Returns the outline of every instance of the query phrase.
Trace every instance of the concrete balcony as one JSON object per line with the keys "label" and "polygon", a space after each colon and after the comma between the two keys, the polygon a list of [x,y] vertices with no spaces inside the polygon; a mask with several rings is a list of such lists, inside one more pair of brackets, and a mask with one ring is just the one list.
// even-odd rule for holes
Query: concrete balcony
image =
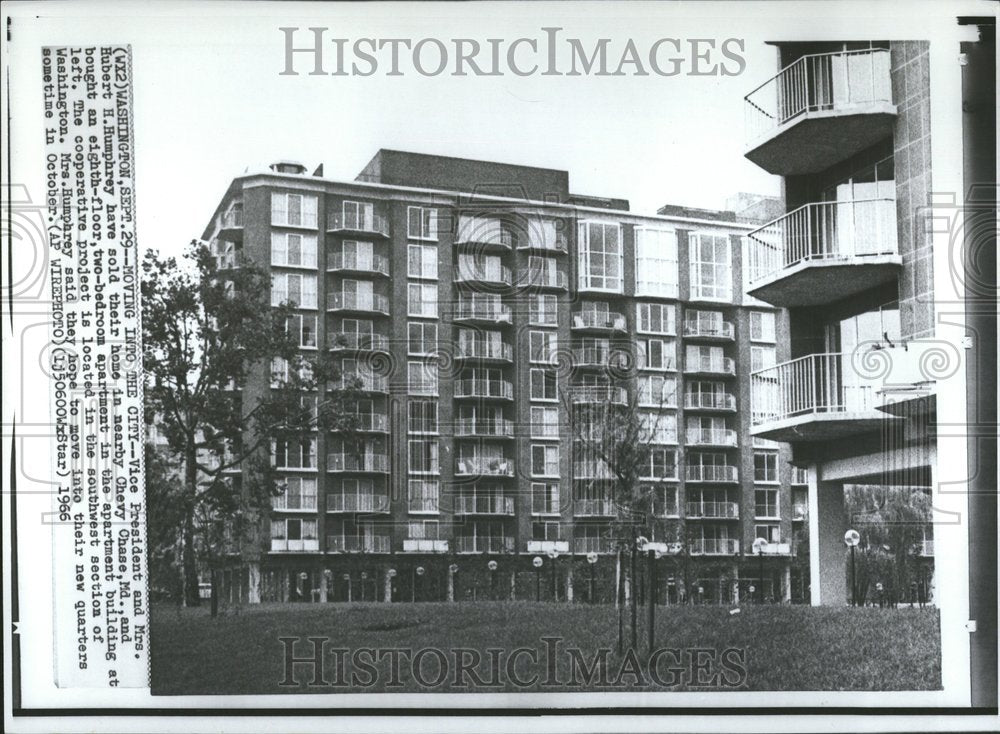
{"label": "concrete balcony", "polygon": [[574,501],[574,515],[577,517],[615,517],[617,514],[617,509],[614,502],[609,499],[583,499]]}
{"label": "concrete balcony", "polygon": [[379,433],[388,433],[388,415],[379,413],[347,413],[354,421],[354,429],[360,432]]}
{"label": "concrete balcony", "polygon": [[703,539],[694,539],[688,542],[687,547],[688,553],[693,556],[702,555],[729,556],[738,554],[740,549],[740,543],[738,539],[720,538],[705,538]]}
{"label": "concrete balcony", "polygon": [[458,536],[455,540],[455,552],[460,553],[486,553],[490,554],[513,553],[515,549],[515,537],[499,536],[490,537],[484,536]]}
{"label": "concrete balcony", "polygon": [[821,171],[869,147],[891,134],[896,112],[892,99],[890,72],[890,53],[886,48],[807,55],[796,60],[747,95],[744,103],[747,141],[746,157],[769,173],[782,176],[799,175]]}
{"label": "concrete balcony", "polygon": [[528,553],[541,553],[546,554],[550,552],[561,553],[569,553],[569,542],[565,540],[528,540],[526,548]]}
{"label": "concrete balcony", "polygon": [[508,439],[516,438],[512,420],[500,418],[488,419],[468,419],[458,418],[455,424],[455,436],[459,438],[473,438],[482,437]]}
{"label": "concrete balcony", "polygon": [[389,350],[388,338],[382,334],[349,332],[345,333],[334,333],[327,334],[327,342],[329,350],[334,351],[377,352],[385,352]]}
{"label": "concrete balcony", "polygon": [[319,548],[319,539],[296,539],[272,538],[270,546],[271,552],[318,552]]}
{"label": "concrete balcony", "polygon": [[386,554],[390,552],[391,541],[389,535],[348,536],[340,535],[327,535],[327,551],[337,553],[367,553]]}
{"label": "concrete balcony", "polygon": [[514,244],[514,234],[508,230],[497,228],[493,222],[482,224],[466,220],[460,222],[454,245],[464,247],[472,246],[477,249],[490,250],[511,250]]}
{"label": "concrete balcony", "polygon": [[502,265],[491,267],[477,263],[460,263],[456,270],[455,283],[478,283],[490,285],[499,285],[510,286],[512,282],[512,272],[510,268]]}
{"label": "concrete balcony", "polygon": [[389,302],[387,297],[378,294],[366,295],[351,293],[327,293],[327,311],[339,312],[368,313],[372,314],[389,315]]}
{"label": "concrete balcony", "polygon": [[836,302],[897,278],[902,261],[898,251],[896,205],[894,198],[813,203],[805,205],[749,233],[749,266],[751,275],[748,292],[756,298],[780,307],[812,306]]}
{"label": "concrete balcony", "polygon": [[498,362],[509,363],[513,361],[513,346],[505,342],[496,342],[481,340],[460,341],[458,343],[455,358],[461,360],[473,360],[485,362]]}
{"label": "concrete balcony", "polygon": [[476,457],[460,458],[456,460],[455,476],[512,477],[514,477],[514,462],[506,458],[483,457]]}
{"label": "concrete balcony", "polygon": [[687,465],[685,468],[685,481],[690,482],[721,483],[734,483],[738,482],[738,467],[731,465]]}
{"label": "concrete balcony", "polygon": [[735,396],[729,393],[689,393],[685,395],[684,406],[686,410],[699,411],[710,411],[733,412],[736,410],[736,400]]}
{"label": "concrete balcony", "polygon": [[621,406],[627,405],[628,397],[626,389],[622,387],[597,385],[573,386],[570,391],[570,399],[573,404],[609,404]]}
{"label": "concrete balcony", "polygon": [[454,398],[459,399],[467,399],[471,398],[487,400],[513,401],[513,384],[506,380],[482,379],[461,379],[454,382]]}
{"label": "concrete balcony", "polygon": [[384,454],[363,454],[329,453],[327,457],[327,471],[339,473],[380,473],[384,474],[389,472],[389,463],[388,456]]}
{"label": "concrete balcony", "polygon": [[763,545],[759,553],[765,556],[787,556],[791,555],[791,543],[770,542]]}
{"label": "concrete balcony", "polygon": [[243,212],[242,205],[232,206],[221,218],[220,223],[220,236],[224,238],[241,240],[243,233]]}
{"label": "concrete balcony", "polygon": [[571,326],[573,330],[605,333],[610,332],[627,332],[627,322],[625,316],[617,312],[579,311],[573,314]]}
{"label": "concrete balcony", "polygon": [[567,254],[568,250],[567,240],[564,235],[558,233],[553,237],[540,236],[536,233],[531,231],[530,226],[527,235],[518,238],[516,246],[517,250],[525,250],[538,253],[561,255]]}
{"label": "concrete balcony", "polygon": [[735,363],[732,358],[726,357],[715,359],[704,357],[690,359],[685,359],[684,370],[687,374],[704,374],[726,376],[735,376]]}
{"label": "concrete balcony", "polygon": [[443,553],[449,552],[449,541],[440,539],[404,539],[402,548],[403,552]]}
{"label": "concrete balcony", "polygon": [[739,503],[727,501],[708,501],[700,502],[692,501],[687,503],[686,508],[686,516],[690,519],[718,519],[735,520],[740,518]]}
{"label": "concrete balcony", "polygon": [[720,321],[689,319],[684,321],[683,333],[686,338],[691,339],[710,341],[733,341],[735,337],[734,323],[725,320]]}
{"label": "concrete balcony", "polygon": [[389,238],[390,231],[388,219],[384,216],[375,214],[370,217],[357,214],[330,213],[327,220],[327,232],[363,235]]}
{"label": "concrete balcony", "polygon": [[351,494],[331,493],[326,496],[326,512],[331,513],[388,513],[390,504],[388,495],[374,494]]}
{"label": "concrete balcony", "polygon": [[729,429],[687,429],[686,434],[686,442],[688,445],[703,446],[736,447],[738,442],[737,434],[735,430]]}
{"label": "concrete balcony", "polygon": [[454,515],[481,515],[514,516],[514,498],[501,496],[457,496],[455,500]]}
{"label": "concrete balcony", "polygon": [[330,252],[327,256],[327,272],[339,272],[366,275],[372,275],[388,277],[390,273],[388,257],[376,254],[365,256],[360,256],[356,253]]}
{"label": "concrete balcony", "polygon": [[454,321],[489,324],[504,324],[509,325],[512,321],[512,311],[510,306],[504,304],[467,301],[458,301],[453,316]]}
{"label": "concrete balcony", "polygon": [[385,376],[365,373],[343,373],[340,380],[332,383],[334,389],[351,389],[366,392],[384,394],[388,394],[388,381]]}
{"label": "concrete balcony", "polygon": [[866,380],[857,372],[851,354],[827,353],[810,355],[755,372],[751,376],[751,433],[756,436],[784,442],[826,441],[877,429],[890,418],[876,409],[877,393],[880,383]]}

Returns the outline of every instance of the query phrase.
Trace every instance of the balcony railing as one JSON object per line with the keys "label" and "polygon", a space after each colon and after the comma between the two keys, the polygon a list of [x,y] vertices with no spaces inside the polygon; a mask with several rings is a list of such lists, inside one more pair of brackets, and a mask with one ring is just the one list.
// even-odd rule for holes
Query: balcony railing
{"label": "balcony railing", "polygon": [[816,203],[807,204],[749,233],[750,277],[750,288],[777,277],[785,270],[800,264],[863,263],[866,257],[898,255],[896,201],[890,198]]}
{"label": "balcony railing", "polygon": [[736,409],[736,399],[734,395],[727,393],[689,393],[685,395],[685,408],[691,410],[719,410],[732,411]]}
{"label": "balcony railing", "polygon": [[685,371],[693,373],[701,373],[735,375],[735,364],[732,358],[725,357],[721,358],[699,357],[687,358],[685,362]]}
{"label": "balcony railing", "polygon": [[614,544],[611,538],[583,537],[579,537],[574,540],[574,552],[578,554],[587,554],[592,553],[603,554],[607,554],[615,552]]}
{"label": "balcony railing", "polygon": [[611,470],[604,461],[588,460],[575,461],[573,465],[573,476],[577,479],[592,479],[609,480],[615,478],[615,474]]}
{"label": "balcony railing", "polygon": [[455,245],[476,244],[509,249],[514,246],[514,238],[511,231],[504,229],[498,229],[493,226],[467,226],[460,226],[455,239]]}
{"label": "balcony railing", "polygon": [[751,373],[752,422],[754,426],[812,414],[861,413],[873,411],[877,386],[864,383],[851,366],[851,355],[839,353],[827,353],[810,355]]}
{"label": "balcony railing", "polygon": [[608,330],[619,331],[623,332],[627,331],[627,323],[624,315],[617,312],[580,311],[573,314],[572,328],[577,329]]}
{"label": "balcony railing", "polygon": [[509,362],[513,360],[513,350],[512,345],[504,342],[494,342],[478,340],[459,341],[455,357],[463,359],[474,359],[504,361]]}
{"label": "balcony railing", "polygon": [[326,512],[345,512],[349,513],[380,512],[387,512],[389,508],[389,499],[388,495],[370,494],[344,494],[332,493],[327,495]]}
{"label": "balcony railing", "polygon": [[389,237],[389,223],[386,217],[378,214],[368,217],[361,215],[349,213],[346,216],[342,213],[332,213],[328,216],[327,225],[328,231],[345,231],[379,235],[385,237]]}
{"label": "balcony railing", "polygon": [[487,515],[514,515],[514,498],[499,496],[457,496],[454,512],[460,515],[476,514]]}
{"label": "balcony railing", "polygon": [[737,434],[735,430],[729,429],[709,429],[689,428],[686,432],[686,441],[690,445],[737,446]]}
{"label": "balcony railing", "polygon": [[808,55],[799,58],[745,97],[745,116],[747,143],[752,144],[771,134],[781,126],[808,112],[844,111],[881,102],[891,103],[890,56],[888,49],[868,49],[855,51]]}
{"label": "balcony railing", "polygon": [[319,550],[319,542],[318,538],[308,539],[298,539],[272,538],[270,547],[272,552],[314,552]]}
{"label": "balcony railing", "polygon": [[336,535],[327,535],[327,550],[331,552],[360,553],[389,553],[391,541],[389,535],[352,536]]}
{"label": "balcony railing", "polygon": [[723,501],[706,501],[704,502],[688,502],[686,506],[686,513],[689,518],[739,519],[739,504],[735,502]]}
{"label": "balcony railing", "polygon": [[378,254],[360,256],[356,253],[330,252],[327,259],[327,271],[351,271],[389,276],[389,258]]}
{"label": "balcony railing", "polygon": [[512,271],[508,266],[485,267],[476,263],[464,264],[460,262],[455,275],[455,282],[477,282],[482,283],[512,285]]}
{"label": "balcony railing", "polygon": [[605,367],[609,365],[613,352],[608,348],[594,347],[573,348],[573,361],[576,366],[591,367]]}
{"label": "balcony railing", "polygon": [[327,293],[327,310],[334,311],[356,311],[377,313],[387,315],[389,311],[389,302],[387,297],[378,294],[366,295],[351,293]]}
{"label": "balcony railing", "polygon": [[365,392],[388,393],[388,379],[384,376],[365,373],[343,373],[340,380],[333,382],[334,389],[357,389]]}
{"label": "balcony railing", "polygon": [[347,415],[353,419],[356,430],[364,432],[388,432],[388,415],[379,413],[348,413]]}
{"label": "balcony railing", "polygon": [[533,237],[529,227],[528,235],[518,239],[517,249],[560,254],[565,254],[568,250],[566,238],[560,234],[551,239],[544,237]]}
{"label": "balcony railing", "polygon": [[416,539],[408,538],[403,540],[403,552],[431,552],[433,553],[448,552],[449,548],[449,541],[441,539]]}
{"label": "balcony railing", "polygon": [[719,339],[733,340],[734,336],[734,325],[728,321],[714,321],[690,319],[685,321],[683,330],[684,336],[694,338]]}
{"label": "balcony railing", "polygon": [[473,476],[490,476],[511,477],[514,473],[514,466],[512,460],[505,458],[479,457],[472,457],[468,458],[459,458],[456,463],[456,475]]}
{"label": "balcony railing", "polygon": [[566,273],[561,271],[555,271],[532,268],[529,266],[521,270],[519,274],[519,283],[524,286],[531,287],[557,289],[564,290],[568,288],[568,279]]}
{"label": "balcony railing", "polygon": [[512,311],[510,306],[498,303],[464,302],[460,301],[456,306],[454,320],[472,320],[496,323],[510,323],[512,318]]}
{"label": "balcony railing", "polygon": [[225,213],[222,219],[222,227],[226,229],[237,229],[243,227],[243,212],[242,208],[234,208]]}
{"label": "balcony railing", "polygon": [[456,398],[479,398],[513,400],[513,384],[507,380],[491,379],[477,379],[467,378],[458,380],[454,384],[454,394]]}
{"label": "balcony railing", "polygon": [[482,419],[470,419],[458,418],[455,425],[455,437],[491,437],[514,438],[513,421],[504,418]]}
{"label": "balcony railing", "polygon": [[439,500],[436,498],[426,498],[412,497],[408,499],[407,508],[409,513],[437,513],[440,511]]}
{"label": "balcony railing", "polygon": [[569,553],[569,542],[565,540],[536,540],[532,539],[527,541],[526,548],[528,553],[547,553],[551,551],[558,553]]}
{"label": "balcony railing", "polygon": [[574,501],[574,514],[578,517],[596,516],[607,517],[614,517],[618,513],[614,501],[607,499],[582,499]]}
{"label": "balcony railing", "polygon": [[456,552],[461,553],[514,553],[515,542],[513,537],[495,536],[491,537],[483,536],[472,537],[468,536],[458,536],[455,540]]}
{"label": "balcony railing", "polygon": [[735,539],[721,538],[706,538],[704,539],[694,539],[688,542],[687,547],[689,555],[736,555],[739,551],[740,545],[739,540]]}
{"label": "balcony railing", "polygon": [[379,473],[389,473],[389,463],[388,456],[384,454],[364,454],[360,455],[341,453],[329,453],[327,457],[327,470],[331,472],[356,472]]}
{"label": "balcony railing", "polygon": [[382,334],[349,332],[345,333],[334,333],[328,333],[327,342],[330,350],[373,351],[388,351],[388,338]]}
{"label": "balcony railing", "polygon": [[603,404],[626,405],[628,400],[627,392],[624,387],[596,385],[592,386],[574,386],[570,392],[571,401],[576,404],[585,404],[594,403]]}
{"label": "balcony railing", "polygon": [[685,475],[686,481],[693,482],[709,482],[732,483],[738,481],[738,467],[730,465],[689,465],[685,466]]}

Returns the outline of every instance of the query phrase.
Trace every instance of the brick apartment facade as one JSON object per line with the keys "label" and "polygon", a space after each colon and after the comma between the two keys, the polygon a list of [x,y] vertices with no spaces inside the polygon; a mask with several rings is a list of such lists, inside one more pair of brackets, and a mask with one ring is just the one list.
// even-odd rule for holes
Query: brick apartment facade
{"label": "brick apartment facade", "polygon": [[[363,379],[367,397],[358,407],[368,428],[362,453],[347,452],[336,435],[317,435],[308,447],[278,447],[274,459],[289,481],[285,495],[277,499],[261,563],[227,573],[225,594],[256,600],[540,598],[612,600],[615,563],[609,529],[615,508],[604,493],[600,466],[575,456],[568,412],[577,403],[627,404],[639,390],[648,409],[661,417],[646,479],[655,490],[643,526],[650,540],[670,544],[655,566],[662,600],[732,601],[756,591],[776,600],[807,599],[805,471],[792,468],[788,446],[751,436],[751,371],[789,360],[787,312],[745,295],[747,234],[758,226],[724,212],[665,207],[654,217],[629,212],[628,201],[573,195],[565,171],[382,150],[353,182],[331,181],[289,162],[234,179],[204,233],[224,268],[243,255],[273,273],[273,302],[291,299],[299,304],[302,347]],[[751,545],[760,536],[768,541],[756,556]],[[263,373],[249,389],[268,389]]]}

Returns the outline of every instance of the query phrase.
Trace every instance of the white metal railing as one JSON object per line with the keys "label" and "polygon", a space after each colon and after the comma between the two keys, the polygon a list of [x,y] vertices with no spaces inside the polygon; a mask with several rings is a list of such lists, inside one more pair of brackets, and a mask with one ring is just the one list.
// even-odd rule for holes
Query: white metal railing
{"label": "white metal railing", "polygon": [[389,259],[385,256],[377,254],[360,255],[356,253],[332,252],[328,254],[327,265],[327,271],[346,270],[373,273],[377,273],[388,276],[389,272]]}
{"label": "white metal railing", "polygon": [[388,415],[379,413],[347,413],[354,420],[357,431],[378,432],[388,432]]}
{"label": "white metal railing", "polygon": [[579,479],[612,479],[616,476],[605,462],[598,460],[578,460],[573,463],[573,477]]}
{"label": "white metal railing", "polygon": [[582,366],[608,366],[612,353],[610,348],[598,347],[581,347],[573,349],[573,360],[575,365]]}
{"label": "white metal railing", "polygon": [[866,412],[872,410],[879,385],[865,382],[855,371],[850,363],[851,355],[840,353],[826,353],[809,355],[751,373],[751,408],[752,424],[756,425],[811,414]]}
{"label": "white metal railing", "polygon": [[615,516],[617,513],[615,503],[609,499],[579,499],[574,501],[574,514],[579,517],[588,516]]}
{"label": "white metal railing", "polygon": [[575,386],[571,389],[570,395],[572,403],[608,403],[618,405],[627,405],[627,393],[624,387],[595,385]]}
{"label": "white metal railing", "polygon": [[690,555],[734,555],[739,552],[740,543],[738,539],[720,538],[702,538],[689,541],[688,546],[688,551]]}
{"label": "white metal railing", "polygon": [[818,202],[804,205],[776,219],[749,233],[750,286],[779,274],[783,270],[801,263],[860,260],[864,257],[898,255],[896,203],[892,197],[844,201]]}
{"label": "white metal railing", "polygon": [[456,466],[456,474],[475,476],[513,476],[514,471],[513,462],[508,458],[482,457],[474,457],[458,458]]}
{"label": "white metal railing", "polygon": [[573,314],[573,328],[582,329],[607,329],[621,331],[627,331],[627,325],[625,315],[617,312],[580,311]]}
{"label": "white metal railing", "polygon": [[462,222],[455,239],[455,245],[474,244],[497,246],[511,248],[514,243],[514,236],[509,230],[497,228],[492,221],[485,226],[476,226],[474,222],[471,227],[467,222]]}
{"label": "white metal railing", "polygon": [[737,434],[735,430],[729,429],[703,428],[688,428],[686,432],[687,443],[695,445],[712,445],[733,446],[737,446]]}
{"label": "white metal railing", "polygon": [[801,56],[744,97],[745,120],[747,144],[751,145],[804,113],[823,111],[841,111],[881,102],[891,103],[890,56],[888,49],[866,49],[860,50]]}
{"label": "white metal railing", "polygon": [[353,332],[341,333],[328,333],[327,342],[330,349],[338,349],[368,351],[384,351],[388,349],[388,338],[382,334]]}
{"label": "white metal railing", "polygon": [[343,373],[340,380],[333,383],[335,389],[358,389],[362,391],[383,393],[388,392],[388,381],[385,376],[358,372],[352,373]]}
{"label": "white metal railing", "polygon": [[730,519],[739,519],[739,504],[735,502],[723,501],[705,501],[701,502],[691,501],[686,504],[686,513],[688,517]]}
{"label": "white metal railing", "polygon": [[390,553],[390,537],[386,535],[354,536],[346,535],[327,535],[327,550],[335,552],[376,553]]}
{"label": "white metal railing", "polygon": [[389,508],[389,499],[388,495],[370,494],[347,494],[331,493],[327,495],[326,508],[328,512],[386,512]]}
{"label": "white metal railing", "polygon": [[510,515],[514,515],[514,498],[501,496],[457,496],[454,513],[459,514]]}
{"label": "white metal railing", "polygon": [[512,553],[515,547],[514,538],[505,536],[458,536],[455,540],[456,552],[461,553]]}
{"label": "white metal railing", "polygon": [[731,375],[735,374],[735,364],[732,358],[727,357],[719,358],[714,358],[705,356],[693,357],[695,358],[688,357],[685,361],[685,371],[692,372],[722,374],[726,374]]}
{"label": "white metal railing", "polygon": [[512,315],[511,307],[505,304],[470,301],[459,301],[456,307],[454,318],[458,320],[471,319],[495,322],[510,322]]}
{"label": "white metal railing", "polygon": [[403,552],[446,552],[450,549],[448,541],[443,539],[409,538],[403,540]]}
{"label": "white metal railing", "polygon": [[459,340],[456,356],[460,358],[475,359],[488,359],[508,361],[513,361],[513,350],[512,345],[505,342],[496,342],[481,340],[471,340],[463,341]]}
{"label": "white metal railing", "polygon": [[319,542],[318,538],[306,539],[271,538],[271,552],[280,552],[287,551],[291,552],[314,551],[319,551]]}
{"label": "white metal railing", "polygon": [[484,418],[480,419],[458,418],[455,424],[455,435],[459,437],[482,436],[505,437],[514,437],[513,424],[512,420],[501,418]]}
{"label": "white metal railing", "polygon": [[341,310],[364,311],[389,314],[389,302],[386,296],[378,294],[365,295],[354,293],[335,293],[327,293],[327,310]]}
{"label": "white metal railing", "polygon": [[719,321],[715,321],[696,319],[687,319],[684,323],[683,331],[685,336],[690,337],[694,337],[728,339],[734,339],[734,327],[733,323],[725,320]]}
{"label": "white metal railing", "polygon": [[363,454],[331,453],[327,455],[327,470],[333,472],[350,472],[354,471],[361,472],[386,473],[389,471],[389,465],[388,456],[384,454]]}
{"label": "white metal railing", "polygon": [[723,482],[730,483],[738,481],[738,467],[731,465],[687,465],[685,468],[685,477],[687,481],[696,482]]}
{"label": "white metal railing", "polygon": [[736,399],[734,395],[727,393],[687,393],[685,396],[685,408],[690,409],[725,410],[736,410]]}
{"label": "white metal railing", "polygon": [[341,213],[332,213],[328,216],[327,229],[331,231],[352,231],[389,236],[389,225],[388,220],[384,215],[374,214],[370,218],[358,213],[349,213],[345,216]]}
{"label": "white metal railing", "polygon": [[455,278],[459,282],[501,283],[507,285],[512,284],[512,272],[510,268],[502,265],[492,266],[481,263],[475,261],[471,262],[460,260]]}
{"label": "white metal railing", "polygon": [[513,386],[511,382],[506,380],[490,379],[467,378],[455,381],[455,398],[467,398],[472,397],[491,398],[509,400],[513,399]]}
{"label": "white metal railing", "polygon": [[568,279],[566,273],[560,271],[556,271],[528,266],[520,272],[519,282],[526,286],[532,286],[546,288],[564,289],[568,288]]}

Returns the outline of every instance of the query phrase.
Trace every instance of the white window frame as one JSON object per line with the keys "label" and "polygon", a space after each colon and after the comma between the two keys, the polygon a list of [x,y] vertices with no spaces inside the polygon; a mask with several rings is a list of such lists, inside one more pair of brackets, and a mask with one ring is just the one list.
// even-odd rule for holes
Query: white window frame
{"label": "white window frame", "polygon": [[[560,475],[559,463],[560,465],[560,450],[558,445],[548,444],[531,444],[529,457],[530,459],[530,476],[535,477],[545,477],[558,478]],[[541,471],[536,471],[536,452],[542,456],[542,464]]]}
{"label": "white window frame", "polygon": [[[648,303],[636,303],[636,332],[646,334],[676,336],[676,309],[674,304]],[[658,320],[661,326],[660,330],[654,328],[654,320]],[[654,315],[658,312],[658,318],[654,319]]]}
{"label": "white window frame", "polygon": [[[675,230],[666,228],[637,226],[634,230],[635,246],[635,264],[636,296],[675,298],[679,296],[679,272],[677,239]],[[643,278],[654,274],[666,274],[666,279]],[[643,242],[648,236],[653,242]]]}
{"label": "white window frame", "polygon": [[[409,282],[407,292],[407,312],[409,317],[438,318],[438,284],[419,283]],[[419,292],[419,299],[413,298],[414,292]],[[428,294],[432,294],[433,298],[427,298]]]}
{"label": "white window frame", "polygon": [[[417,206],[407,206],[407,234],[409,239],[429,241],[438,241],[438,208]],[[414,229],[420,230],[415,233]]]}
{"label": "white window frame", "polygon": [[[307,229],[316,229],[318,225],[318,200],[316,196],[289,192],[271,192],[271,226],[296,227]],[[289,214],[290,207],[289,203],[294,197],[300,200],[299,208],[300,216],[298,222],[290,221]]]}
{"label": "white window frame", "polygon": [[[270,261],[272,266],[281,267],[309,268],[314,270],[317,266],[317,238],[315,234],[291,232],[271,232],[271,244]],[[289,262],[289,242],[290,238],[297,238],[299,242],[299,262]]]}
{"label": "white window frame", "polygon": [[[728,233],[692,232],[689,235],[689,266],[690,276],[689,283],[690,299],[695,300],[729,303],[733,303],[733,270],[732,243]],[[712,256],[721,239],[726,245],[725,261],[721,263],[714,258],[710,261],[700,259],[702,240],[712,239]],[[710,266],[712,274],[710,283],[703,282],[702,269]]]}
{"label": "white window frame", "polygon": [[[617,293],[622,293],[624,281],[623,272],[624,249],[621,224],[594,220],[584,220],[579,223],[578,250],[578,290]],[[600,228],[602,252],[598,253],[594,251],[591,236],[592,228]],[[607,231],[616,231],[617,252],[604,250],[608,240]],[[597,257],[601,257],[604,268],[601,274],[590,273],[592,262]],[[616,261],[617,275],[609,275],[607,265],[612,259]]]}
{"label": "white window frame", "polygon": [[773,344],[777,342],[776,335],[776,313],[769,311],[751,311],[749,316],[750,320],[750,340],[753,342],[760,342]]}

